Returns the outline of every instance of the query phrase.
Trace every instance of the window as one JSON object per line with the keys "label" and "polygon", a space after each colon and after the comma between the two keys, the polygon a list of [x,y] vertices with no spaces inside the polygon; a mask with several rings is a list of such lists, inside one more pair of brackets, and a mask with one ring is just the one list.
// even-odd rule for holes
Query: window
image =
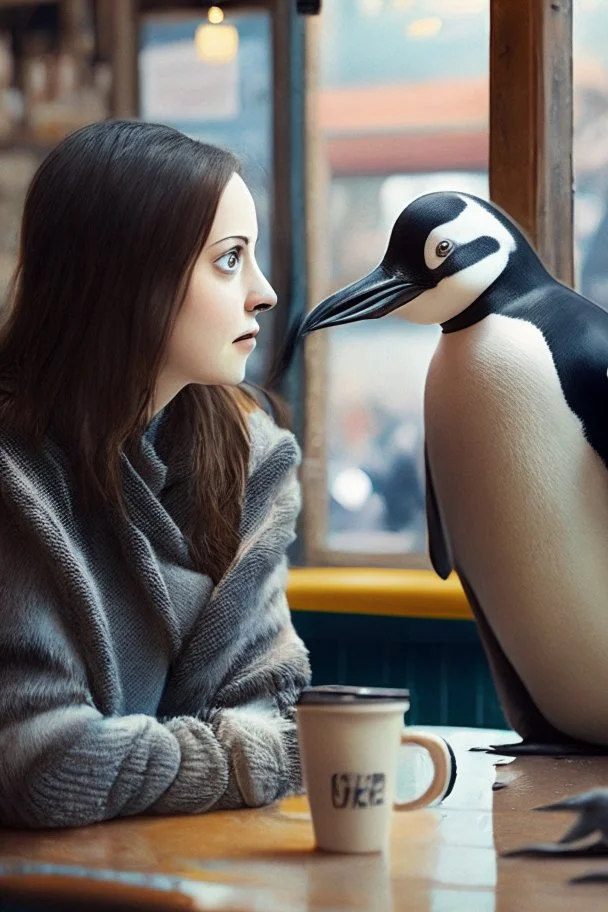
{"label": "window", "polygon": [[575,200],[574,214],[575,218],[575,266],[577,286],[581,293],[608,309],[608,38],[608,10],[602,0],[579,0],[573,7],[574,130]]}
{"label": "window", "polygon": [[[320,298],[364,275],[381,260],[394,219],[414,196],[436,189],[459,189],[487,197],[489,11],[486,0],[334,0],[325,8],[317,42],[319,81],[313,116],[317,129],[317,160],[313,166],[315,221],[313,289]],[[308,339],[312,352],[310,386],[319,385],[325,394],[309,393],[309,471],[306,484],[307,529],[310,541],[308,559],[312,563],[380,563],[411,566],[426,565],[422,416],[424,377],[439,334],[438,327],[414,326],[395,316],[351,325]]]}
{"label": "window", "polygon": [[[144,120],[166,123],[197,139],[233,150],[239,155],[244,166],[244,175],[255,199],[259,225],[259,237],[255,252],[261,268],[267,276],[271,273],[272,139],[272,81],[271,16],[267,10],[236,12],[219,22],[210,22],[206,15],[184,12],[150,14],[142,18],[140,30],[139,72],[140,78],[140,117]],[[260,344],[249,359],[248,379],[259,383],[264,373],[271,330],[272,314],[265,318],[265,332],[260,335]]]}

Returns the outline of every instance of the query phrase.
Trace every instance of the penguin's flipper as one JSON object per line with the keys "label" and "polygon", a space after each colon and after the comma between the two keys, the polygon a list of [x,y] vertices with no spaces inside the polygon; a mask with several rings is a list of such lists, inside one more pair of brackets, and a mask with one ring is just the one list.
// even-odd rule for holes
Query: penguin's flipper
{"label": "penguin's flipper", "polygon": [[426,513],[428,534],[429,554],[433,568],[442,579],[447,579],[453,569],[453,562],[434,487],[431,474],[427,450],[425,446],[426,505]]}

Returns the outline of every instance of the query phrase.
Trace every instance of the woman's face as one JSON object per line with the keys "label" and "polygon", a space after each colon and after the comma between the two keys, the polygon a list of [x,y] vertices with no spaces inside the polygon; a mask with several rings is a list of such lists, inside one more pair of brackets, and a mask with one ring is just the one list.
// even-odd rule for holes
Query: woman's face
{"label": "woman's face", "polygon": [[[254,200],[240,175],[234,174],[222,194],[209,236],[195,264],[185,298],[169,340],[165,363],[160,375],[154,410],[159,410],[184,386],[190,383],[236,385],[244,380],[247,359],[255,347],[255,336],[258,331],[258,313],[276,306],[276,294],[258,267],[254,254],[258,231]],[[250,335],[247,339],[239,341],[244,335]]]}

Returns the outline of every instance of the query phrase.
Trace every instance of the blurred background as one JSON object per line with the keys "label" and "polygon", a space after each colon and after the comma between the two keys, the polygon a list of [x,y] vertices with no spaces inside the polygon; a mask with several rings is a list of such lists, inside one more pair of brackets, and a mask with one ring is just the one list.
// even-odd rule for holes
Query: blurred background
{"label": "blurred background", "polygon": [[[135,117],[172,124],[192,136],[232,148],[240,154],[257,203],[261,230],[258,260],[278,288],[281,304],[267,321],[248,378],[261,383],[293,313],[364,274],[380,261],[395,217],[413,196],[433,189],[450,188],[488,195],[489,0],[324,0],[321,16],[302,17],[288,0],[210,3],[151,0],[58,0],[41,3],[0,1],[0,287],[4,293],[15,262],[21,209],[28,181],[41,158],[62,136],[81,125],[110,116]],[[395,317],[343,328],[314,341],[313,370],[297,372],[289,392],[299,429],[304,401],[313,426],[312,449],[305,453],[307,518],[302,558],[327,563],[426,566],[422,450],[422,396],[425,373],[440,330],[409,325]],[[574,5],[575,136],[575,259],[577,288],[608,309],[608,4],[603,0],[577,0]]]}

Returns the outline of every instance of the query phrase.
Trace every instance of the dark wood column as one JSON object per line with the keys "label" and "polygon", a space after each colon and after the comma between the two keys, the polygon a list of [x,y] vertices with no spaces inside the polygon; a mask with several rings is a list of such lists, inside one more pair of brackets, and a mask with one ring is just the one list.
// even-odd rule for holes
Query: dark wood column
{"label": "dark wood column", "polygon": [[97,0],[97,22],[98,40],[102,53],[110,59],[112,68],[112,92],[111,113],[113,117],[124,118],[136,117],[138,113],[138,26],[139,4],[138,0]]}
{"label": "dark wood column", "polygon": [[490,83],[490,197],[514,218],[527,233],[547,267],[556,277],[568,284],[573,283],[573,179],[572,156],[572,0],[491,0]]}

